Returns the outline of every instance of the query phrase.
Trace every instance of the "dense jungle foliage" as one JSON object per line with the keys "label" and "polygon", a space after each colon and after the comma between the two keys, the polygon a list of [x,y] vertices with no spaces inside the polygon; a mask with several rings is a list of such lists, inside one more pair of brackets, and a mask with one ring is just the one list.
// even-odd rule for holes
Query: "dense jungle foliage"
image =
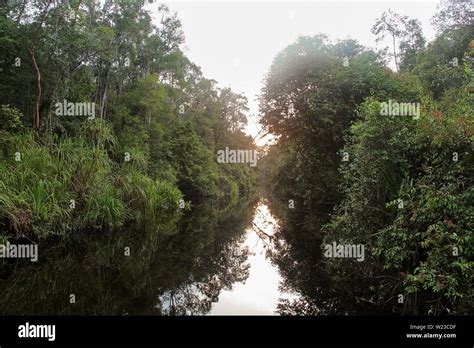
{"label": "dense jungle foliage", "polygon": [[[285,314],[334,313],[327,293],[315,293],[317,288],[307,280],[317,278],[323,268],[336,281],[330,290],[346,288],[356,278],[359,285],[346,292],[357,302],[370,304],[389,312],[420,314],[472,314],[474,309],[473,274],[474,188],[473,125],[474,73],[474,18],[470,1],[443,1],[433,21],[437,28],[437,37],[426,44],[419,21],[389,11],[383,14],[374,25],[372,31],[380,40],[386,35],[394,45],[389,51],[375,52],[351,40],[331,42],[324,35],[302,37],[277,55],[265,81],[260,100],[262,124],[278,141],[268,148],[260,166],[267,184],[267,191],[277,199],[286,224],[281,233],[287,242],[276,258],[278,265],[283,264],[294,288],[304,295],[295,303],[282,305],[281,312]],[[318,258],[324,245],[333,243],[362,244],[367,248],[365,262],[333,258]],[[383,103],[390,102],[419,104],[419,115],[383,115]]]}
{"label": "dense jungle foliage", "polygon": [[[255,149],[252,138],[241,131],[246,123],[246,98],[227,88],[218,88],[215,81],[204,78],[199,68],[188,59],[180,48],[185,39],[178,19],[164,4],[159,7],[160,25],[154,25],[143,1],[11,1],[0,8],[0,137],[0,239],[5,240],[24,238],[37,241],[56,235],[69,235],[86,231],[100,231],[133,225],[146,229],[165,230],[167,225],[179,220],[182,211],[205,200],[222,209],[234,208],[240,199],[250,196],[256,189],[257,176],[251,167],[216,163],[216,152],[226,146],[241,149]],[[86,115],[69,115],[56,104],[83,103]]]}

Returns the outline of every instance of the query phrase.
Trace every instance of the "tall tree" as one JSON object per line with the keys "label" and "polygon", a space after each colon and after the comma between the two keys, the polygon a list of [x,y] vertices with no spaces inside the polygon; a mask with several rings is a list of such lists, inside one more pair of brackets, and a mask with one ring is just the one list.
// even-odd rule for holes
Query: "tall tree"
{"label": "tall tree", "polygon": [[421,23],[417,20],[408,18],[408,16],[402,15],[390,10],[383,12],[380,18],[377,19],[372,29],[372,33],[377,36],[376,41],[377,42],[383,41],[388,34],[392,40],[392,54],[396,70],[399,71],[402,64],[406,66],[412,66],[413,64],[412,60],[415,52],[424,47],[425,41],[422,34]]}

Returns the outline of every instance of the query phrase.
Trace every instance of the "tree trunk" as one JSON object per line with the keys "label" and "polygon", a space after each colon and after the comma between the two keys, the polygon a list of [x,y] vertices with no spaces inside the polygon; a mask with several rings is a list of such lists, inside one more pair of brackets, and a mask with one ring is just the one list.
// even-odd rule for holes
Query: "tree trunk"
{"label": "tree trunk", "polygon": [[101,102],[100,119],[104,119],[105,117],[107,101],[108,86],[109,84],[110,68],[107,72],[107,73],[105,81],[105,86],[104,91]]}
{"label": "tree trunk", "polygon": [[105,112],[106,108],[107,96],[108,84],[106,84],[105,87],[103,96],[102,100],[101,105],[100,119],[106,118],[105,117]]}
{"label": "tree trunk", "polygon": [[39,107],[41,96],[41,76],[40,71],[35,59],[34,49],[29,49],[29,51],[31,55],[32,62],[36,72],[36,95],[35,116],[35,121],[34,125],[36,129],[38,129],[40,124],[40,116]]}
{"label": "tree trunk", "polygon": [[396,69],[397,73],[399,70],[397,58],[396,49],[395,37],[396,36],[392,35],[393,41],[393,45],[394,57]]}

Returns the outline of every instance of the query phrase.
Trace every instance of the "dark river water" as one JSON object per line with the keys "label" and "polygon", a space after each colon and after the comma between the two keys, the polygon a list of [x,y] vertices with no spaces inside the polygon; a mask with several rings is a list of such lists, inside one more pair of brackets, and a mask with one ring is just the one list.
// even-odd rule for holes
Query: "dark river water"
{"label": "dark river water", "polygon": [[27,260],[1,260],[0,277],[0,314],[21,315],[253,315],[303,314],[308,315],[365,313],[365,306],[360,307],[343,288],[334,285],[330,274],[325,273],[320,254],[320,244],[301,233],[295,224],[288,223],[276,217],[272,211],[270,202],[262,198],[257,201],[244,203],[226,210],[207,203],[195,206],[176,223],[159,228],[124,229],[120,231],[93,231],[64,239],[51,240],[40,245],[38,263]]}

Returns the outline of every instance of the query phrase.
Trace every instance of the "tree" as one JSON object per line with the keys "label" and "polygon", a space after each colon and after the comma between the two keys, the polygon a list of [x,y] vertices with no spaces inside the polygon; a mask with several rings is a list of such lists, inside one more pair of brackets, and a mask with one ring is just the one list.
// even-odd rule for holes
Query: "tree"
{"label": "tree", "polygon": [[412,59],[415,52],[424,47],[425,41],[422,34],[421,25],[418,20],[410,19],[406,16],[388,10],[388,12],[384,12],[376,21],[372,29],[372,33],[377,36],[376,42],[380,42],[388,35],[390,35],[392,39],[392,47],[395,66],[397,71],[398,71],[403,62],[405,68],[413,65]]}
{"label": "tree", "polygon": [[438,6],[438,11],[435,15],[432,20],[432,24],[436,27],[439,34],[449,29],[454,29],[459,27],[474,26],[474,12],[472,8],[472,2],[469,0],[442,0]]}

